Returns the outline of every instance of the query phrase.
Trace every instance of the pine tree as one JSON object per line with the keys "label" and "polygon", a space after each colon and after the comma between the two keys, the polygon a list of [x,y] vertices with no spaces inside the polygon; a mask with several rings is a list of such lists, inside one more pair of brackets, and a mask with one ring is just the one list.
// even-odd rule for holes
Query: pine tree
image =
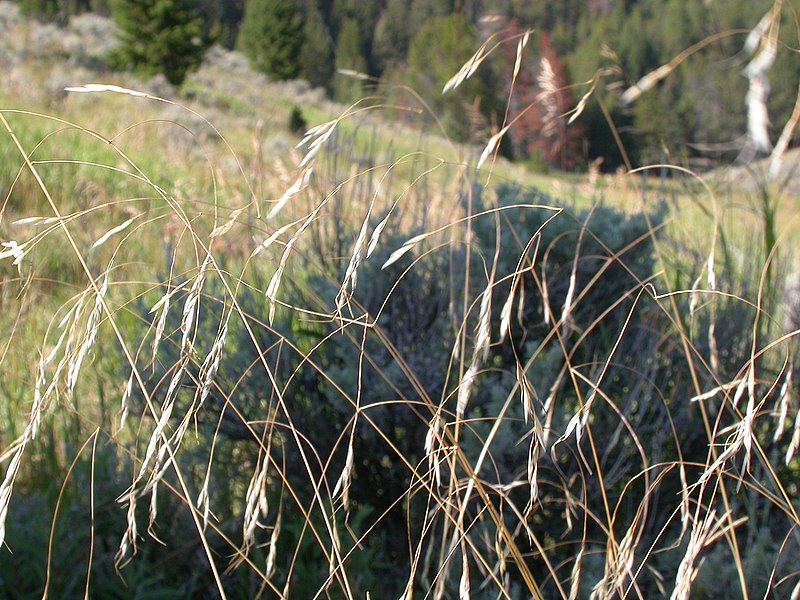
{"label": "pine tree", "polygon": [[91,12],[102,16],[111,17],[111,0],[88,0],[89,8],[87,9]]}
{"label": "pine tree", "polygon": [[58,0],[20,0],[20,11],[27,16],[32,17],[41,21],[58,21],[64,19],[64,7],[59,5]]}
{"label": "pine tree", "polygon": [[302,69],[302,75],[312,86],[317,87],[329,88],[333,71],[334,56],[329,32],[318,10],[313,6],[309,8],[304,29],[304,41],[300,56],[300,61]]}
{"label": "pine tree", "polygon": [[[357,22],[353,19],[344,19],[336,45],[336,70],[347,70],[361,73],[366,71],[367,65],[362,53],[362,46]],[[342,102],[352,102],[360,98],[363,92],[362,82],[348,75],[337,73],[335,80],[335,98]]]}
{"label": "pine tree", "polygon": [[300,56],[304,41],[303,16],[301,9],[295,0],[247,0],[237,42],[238,47],[248,58],[255,69],[266,73],[278,80],[294,79],[301,74],[302,66]]}
{"label": "pine tree", "polygon": [[206,32],[216,42],[229,49],[234,48],[239,28],[244,12],[245,0],[198,0]]}
{"label": "pine tree", "polygon": [[[382,7],[384,3],[380,0],[334,0],[331,13],[331,23],[334,36],[337,41],[341,35],[345,25],[349,21],[354,21],[358,29],[359,53],[365,63],[365,67],[359,70],[373,74],[377,72],[377,64],[371,52],[374,42],[374,38]],[[348,37],[352,34],[348,32]]]}
{"label": "pine tree", "polygon": [[461,141],[467,140],[472,132],[473,126],[483,116],[474,108],[480,104],[483,111],[487,111],[487,87],[482,79],[487,70],[480,70],[455,90],[442,95],[442,87],[460,68],[480,45],[472,25],[461,14],[453,14],[448,16],[431,19],[417,32],[410,45],[407,60],[411,87],[418,92],[445,126],[448,134]]}
{"label": "pine tree", "polygon": [[36,19],[40,21],[54,21],[60,23],[66,23],[69,16],[81,14],[91,11],[99,12],[103,12],[104,3],[100,1],[82,0],[19,0],[20,11],[25,15]]}
{"label": "pine tree", "polygon": [[383,72],[390,64],[405,60],[413,31],[409,24],[409,6],[404,2],[395,1],[388,4],[382,13],[377,23],[373,40],[372,53],[374,61],[378,69]]}
{"label": "pine tree", "polygon": [[203,25],[194,0],[116,0],[112,5],[113,16],[120,29],[119,37],[120,43],[111,56],[112,63],[119,68],[130,68],[146,77],[162,72],[169,82],[175,85],[181,84],[188,72],[198,67],[202,60],[207,44],[203,36]]}
{"label": "pine tree", "polygon": [[454,4],[453,0],[412,0],[409,6],[409,20],[408,25],[415,33],[429,21],[436,18],[445,17],[453,13],[454,9]]}

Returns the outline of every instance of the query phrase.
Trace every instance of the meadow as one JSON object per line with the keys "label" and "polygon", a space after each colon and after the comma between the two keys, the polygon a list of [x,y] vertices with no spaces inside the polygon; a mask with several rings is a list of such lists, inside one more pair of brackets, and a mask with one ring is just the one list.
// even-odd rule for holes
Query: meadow
{"label": "meadow", "polygon": [[490,132],[481,144],[456,144],[443,135],[424,103],[395,106],[376,94],[344,107],[302,82],[275,83],[250,71],[241,55],[215,48],[178,91],[160,78],[147,81],[108,71],[84,32],[110,40],[105,22],[84,15],[62,29],[28,23],[2,2],[0,54],[9,65],[0,92],[0,588],[7,598],[508,598],[797,598],[800,594],[797,356],[800,317],[796,153],[787,152],[777,178],[766,161],[700,174],[681,164],[647,165],[611,173],[540,173],[494,154]]}

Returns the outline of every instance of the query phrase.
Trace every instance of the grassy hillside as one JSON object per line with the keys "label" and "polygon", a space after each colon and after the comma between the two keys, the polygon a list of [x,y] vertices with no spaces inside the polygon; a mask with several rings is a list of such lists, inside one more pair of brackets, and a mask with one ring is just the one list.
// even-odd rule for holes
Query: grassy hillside
{"label": "grassy hillside", "polygon": [[[538,174],[499,158],[477,165],[485,146],[451,143],[419,103],[390,106],[375,96],[348,107],[330,102],[303,82],[276,83],[251,71],[241,55],[216,48],[181,88],[108,72],[103,51],[114,44],[110,22],[86,14],[62,29],[27,21],[0,1],[0,56],[8,66],[0,84],[0,409],[0,588],[3,596],[135,598],[436,598],[789,597],[800,589],[797,480],[800,415],[795,387],[800,316],[795,182],[789,153],[782,180],[766,182],[757,165],[699,177],[678,165],[657,165],[634,173]],[[392,121],[400,109],[415,118]]]}

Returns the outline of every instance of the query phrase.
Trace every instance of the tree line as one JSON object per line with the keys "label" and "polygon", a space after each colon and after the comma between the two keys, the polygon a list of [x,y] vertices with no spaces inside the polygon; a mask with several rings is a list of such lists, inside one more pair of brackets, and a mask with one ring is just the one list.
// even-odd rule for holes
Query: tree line
{"label": "tree line", "polygon": [[[121,45],[114,57],[116,65],[149,74],[160,70],[176,85],[201,62],[204,50],[212,43],[241,50],[258,70],[277,80],[303,78],[341,102],[350,103],[368,94],[381,97],[389,105],[402,106],[422,100],[456,141],[483,140],[508,122],[514,123],[500,150],[509,157],[549,168],[574,169],[602,157],[604,168],[615,168],[626,158],[634,164],[663,160],[732,159],[741,148],[747,113],[744,100],[749,82],[742,76],[744,38],[772,3],[768,0],[730,0],[724,3],[687,0],[565,0],[557,3],[514,0],[413,0],[405,3],[386,0],[19,0],[23,11],[40,19],[58,19],[89,10],[114,17],[121,29]],[[792,48],[798,48],[797,31],[785,26],[781,32],[781,47],[771,71],[769,108],[773,123],[784,123],[792,113],[800,67]],[[667,78],[629,107],[617,101],[622,90],[692,45],[719,34],[717,40],[690,56]],[[506,40],[458,92],[442,96],[442,86],[485,40]],[[594,84],[594,97],[578,122],[567,125],[567,113]],[[534,32],[518,74],[513,75],[517,42],[528,28]]]}

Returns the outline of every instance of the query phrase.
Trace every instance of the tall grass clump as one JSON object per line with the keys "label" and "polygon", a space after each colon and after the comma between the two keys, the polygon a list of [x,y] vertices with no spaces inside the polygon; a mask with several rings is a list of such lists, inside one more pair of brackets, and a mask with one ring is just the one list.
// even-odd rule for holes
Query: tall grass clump
{"label": "tall grass clump", "polygon": [[[658,165],[671,179],[655,190],[632,164],[625,182],[637,195],[632,202],[610,178],[542,189],[513,180],[495,155],[510,122],[478,149],[439,142],[442,152],[384,146],[377,115],[386,105],[371,97],[308,129],[297,147],[265,161],[259,124],[246,151],[188,105],[118,85],[71,86],[70,94],[153,112],[136,124],[89,126],[34,111],[0,110],[3,201],[0,214],[2,333],[0,396],[0,586],[11,597],[439,598],[792,597],[800,593],[797,480],[800,411],[796,399],[798,310],[793,216],[781,223],[777,188],[765,188],[758,211],[740,211],[745,194],[728,196],[682,166]],[[187,133],[199,166],[174,153],[155,158],[143,144],[154,123]],[[485,43],[445,87],[461,86],[493,52]],[[591,81],[572,115],[577,119],[600,81]],[[525,51],[527,33],[505,42]],[[551,114],[567,128],[570,115]]]}

